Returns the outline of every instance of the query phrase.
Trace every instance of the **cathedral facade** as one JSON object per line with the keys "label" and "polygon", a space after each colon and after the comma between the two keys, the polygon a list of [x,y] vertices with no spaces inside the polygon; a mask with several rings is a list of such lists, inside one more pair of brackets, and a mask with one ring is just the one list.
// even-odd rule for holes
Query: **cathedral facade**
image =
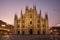
{"label": "cathedral facade", "polygon": [[48,17],[47,13],[46,12],[45,17],[44,19],[41,15],[41,9],[39,13],[37,13],[36,6],[32,6],[34,7],[29,9],[27,5],[25,11],[25,13],[23,14],[21,9],[20,17],[19,19],[15,13],[14,22],[14,31],[15,29],[14,34],[48,34],[49,32]]}

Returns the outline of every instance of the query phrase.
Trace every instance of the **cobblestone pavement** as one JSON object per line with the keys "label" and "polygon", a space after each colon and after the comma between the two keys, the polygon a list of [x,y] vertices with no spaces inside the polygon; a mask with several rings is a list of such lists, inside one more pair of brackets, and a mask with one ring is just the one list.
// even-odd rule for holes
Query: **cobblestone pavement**
{"label": "cobblestone pavement", "polygon": [[60,40],[60,35],[0,35],[0,40]]}

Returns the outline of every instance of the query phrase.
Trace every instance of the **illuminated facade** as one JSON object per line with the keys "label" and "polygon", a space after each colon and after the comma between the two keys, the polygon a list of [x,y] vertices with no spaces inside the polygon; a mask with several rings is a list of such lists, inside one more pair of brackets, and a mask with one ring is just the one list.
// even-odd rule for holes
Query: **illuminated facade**
{"label": "illuminated facade", "polygon": [[46,12],[45,17],[44,19],[41,15],[41,9],[39,13],[37,13],[36,6],[32,6],[34,7],[29,9],[27,5],[26,7],[24,15],[22,12],[22,9],[21,11],[20,15],[21,14],[19,19],[15,13],[14,24],[14,28],[15,32],[13,33],[18,34],[48,34],[49,33],[48,26],[49,28],[48,21],[48,16]]}

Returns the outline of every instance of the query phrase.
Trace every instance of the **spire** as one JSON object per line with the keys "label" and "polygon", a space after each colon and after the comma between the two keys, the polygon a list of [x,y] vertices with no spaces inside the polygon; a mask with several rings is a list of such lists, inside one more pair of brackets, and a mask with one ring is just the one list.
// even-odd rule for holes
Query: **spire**
{"label": "spire", "polygon": [[28,6],[26,6],[26,10],[28,10]]}
{"label": "spire", "polygon": [[22,9],[21,11],[21,17],[22,15]]}
{"label": "spire", "polygon": [[49,26],[48,15],[46,11],[45,18],[45,25],[46,29],[44,30],[46,30],[46,34],[49,34]]}
{"label": "spire", "polygon": [[21,18],[23,18],[22,11],[21,9]]}
{"label": "spire", "polygon": [[48,19],[48,15],[46,11],[45,18]]}
{"label": "spire", "polygon": [[15,30],[14,34],[17,34],[17,32],[18,20],[17,15],[15,13],[14,20],[14,32]]}
{"label": "spire", "polygon": [[40,16],[41,14],[41,8],[40,10]]}
{"label": "spire", "polygon": [[22,9],[21,11],[21,16],[22,14]]}
{"label": "spire", "polygon": [[17,15],[15,13],[15,21],[17,19]]}
{"label": "spire", "polygon": [[39,17],[41,17],[41,10],[40,8]]}
{"label": "spire", "polygon": [[33,5],[33,9],[37,10],[36,9],[36,5]]}

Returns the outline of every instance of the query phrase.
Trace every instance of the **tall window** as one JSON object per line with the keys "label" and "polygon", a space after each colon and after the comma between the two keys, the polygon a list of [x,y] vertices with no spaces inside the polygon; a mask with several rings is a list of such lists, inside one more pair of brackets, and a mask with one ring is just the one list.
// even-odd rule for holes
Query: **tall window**
{"label": "tall window", "polygon": [[32,24],[32,21],[30,21],[30,24]]}

